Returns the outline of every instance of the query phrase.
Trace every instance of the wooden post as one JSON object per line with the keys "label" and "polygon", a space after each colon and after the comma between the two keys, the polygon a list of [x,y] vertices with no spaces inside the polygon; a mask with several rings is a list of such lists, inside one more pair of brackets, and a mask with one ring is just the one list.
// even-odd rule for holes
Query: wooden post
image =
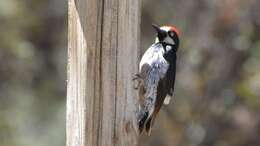
{"label": "wooden post", "polygon": [[68,25],[69,23],[68,40],[68,75],[67,98],[67,125],[66,129],[67,137],[67,146],[136,146],[138,135],[136,121],[137,95],[133,88],[132,76],[137,73],[139,52],[140,14],[140,5],[141,1],[137,0],[69,0],[68,6],[69,10]]}

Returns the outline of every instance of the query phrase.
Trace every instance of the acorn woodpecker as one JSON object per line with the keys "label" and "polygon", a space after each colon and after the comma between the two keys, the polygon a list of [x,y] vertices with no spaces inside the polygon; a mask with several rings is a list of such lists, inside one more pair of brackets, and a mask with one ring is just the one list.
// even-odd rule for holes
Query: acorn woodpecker
{"label": "acorn woodpecker", "polygon": [[153,26],[157,33],[157,37],[156,38],[155,43],[150,46],[143,55],[139,65],[139,73],[135,75],[135,79],[138,79],[139,84],[137,88],[138,88],[139,92],[139,101],[138,124],[140,133],[144,130],[144,127],[149,136],[156,117],[163,103],[165,104],[169,104],[170,99],[173,95],[175,79],[176,69],[176,60],[177,58],[176,53],[178,49],[179,45],[179,32],[176,27],[172,26],[165,26],[159,27],[153,24]]}

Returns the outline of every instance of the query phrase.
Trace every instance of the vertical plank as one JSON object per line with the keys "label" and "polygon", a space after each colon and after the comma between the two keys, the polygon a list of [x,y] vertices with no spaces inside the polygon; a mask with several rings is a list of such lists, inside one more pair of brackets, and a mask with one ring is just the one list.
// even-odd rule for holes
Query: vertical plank
{"label": "vertical plank", "polygon": [[114,140],[115,118],[115,114],[116,106],[115,108],[116,100],[116,79],[117,81],[116,74],[116,66],[117,58],[116,54],[117,48],[117,13],[117,0],[104,0],[104,15],[103,20],[102,43],[102,66],[101,85],[102,89],[101,94],[103,101],[103,110],[102,123],[101,136],[100,145],[105,146],[105,145],[109,146],[114,144]]}
{"label": "vertical plank", "polygon": [[140,5],[140,1],[136,0],[128,1],[130,0],[119,0],[118,15],[119,13],[118,20],[118,40],[117,60],[118,58],[117,67],[117,94],[116,127],[120,127],[117,129],[116,136],[119,137],[121,136],[125,138],[118,138],[118,146],[124,145],[126,146],[137,145],[137,134],[132,132],[137,130],[135,121],[136,115],[131,113],[135,113],[136,107],[136,102],[137,96],[133,90],[133,81],[132,83],[133,74],[137,72],[136,70],[138,67],[138,57],[140,52],[139,43],[140,43],[139,32],[140,32],[139,27],[135,27],[140,25],[140,13],[137,9]]}
{"label": "vertical plank", "polygon": [[85,115],[86,107],[85,103],[86,97],[85,93],[86,87],[86,79],[85,75],[86,71],[86,40],[84,39],[84,35],[81,27],[79,21],[79,17],[75,11],[75,3],[71,0],[69,2],[69,12],[68,17],[69,21],[68,44],[68,75],[67,98],[67,127],[66,131],[67,135],[67,145],[71,145],[80,146],[85,145],[85,126],[86,126],[84,122],[86,118],[86,113]]}
{"label": "vertical plank", "polygon": [[133,146],[137,145],[137,131],[135,109],[136,111],[136,93],[133,89],[132,77],[137,71],[138,58],[139,54],[140,0],[69,0],[69,9],[68,58],[68,75],[67,98],[67,146],[110,146],[114,145],[123,146]]}

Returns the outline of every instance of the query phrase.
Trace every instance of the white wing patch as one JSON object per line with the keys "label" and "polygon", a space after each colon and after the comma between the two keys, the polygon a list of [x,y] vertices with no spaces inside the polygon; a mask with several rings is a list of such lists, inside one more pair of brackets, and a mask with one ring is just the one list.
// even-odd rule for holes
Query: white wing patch
{"label": "white wing patch", "polygon": [[147,109],[145,110],[149,111],[149,117],[153,112],[156,99],[157,91],[157,87],[160,80],[160,79],[164,77],[168,69],[169,64],[168,63],[164,58],[163,55],[165,51],[164,50],[162,45],[160,44],[154,44],[147,50],[143,56],[139,65],[139,70],[141,73],[143,65],[148,65],[148,68],[144,74],[143,78],[144,82],[144,86],[146,90],[144,97],[145,97],[144,104]]}
{"label": "white wing patch", "polygon": [[171,97],[170,95],[169,97],[168,93],[164,100],[164,104],[167,105],[170,103]]}

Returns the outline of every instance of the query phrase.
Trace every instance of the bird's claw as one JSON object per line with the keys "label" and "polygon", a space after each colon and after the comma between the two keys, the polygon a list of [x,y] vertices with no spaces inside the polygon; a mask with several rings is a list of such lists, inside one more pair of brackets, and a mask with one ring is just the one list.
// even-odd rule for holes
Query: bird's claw
{"label": "bird's claw", "polygon": [[138,81],[136,86],[134,86],[134,89],[137,90],[139,88],[140,84],[140,80],[138,80],[142,77],[138,74],[135,74],[133,78],[132,79],[133,81],[137,80]]}

